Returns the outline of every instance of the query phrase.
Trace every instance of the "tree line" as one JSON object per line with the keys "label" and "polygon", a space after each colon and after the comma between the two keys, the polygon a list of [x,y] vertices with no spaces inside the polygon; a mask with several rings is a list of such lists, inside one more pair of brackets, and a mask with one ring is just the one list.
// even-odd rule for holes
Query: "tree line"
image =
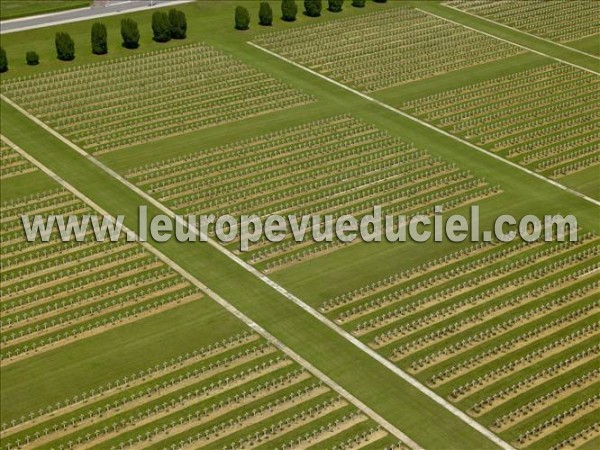
{"label": "tree line", "polygon": [[[152,16],[152,23],[153,41],[163,43],[175,39],[186,39],[187,23],[185,13],[176,9],[171,9],[168,13],[161,11],[156,11]],[[137,22],[130,18],[124,18],[121,22],[121,29],[122,47],[129,49],[135,49],[139,47],[140,33]],[[108,53],[108,35],[106,26],[102,23],[97,22],[92,25],[91,32],[91,44],[92,54],[101,55]],[[62,61],[72,61],[75,57],[75,42],[68,33],[58,32],[55,37],[55,43],[57,58]],[[295,21],[298,13],[298,2],[294,0],[281,0],[281,20],[291,22]],[[246,7],[237,6],[235,10],[235,30],[248,30],[250,26],[250,15]],[[273,22],[273,11],[271,5],[266,1],[260,2],[258,17],[260,26],[271,26]],[[323,0],[303,0],[304,8],[304,14],[309,17],[320,17],[322,10]],[[345,0],[327,0],[329,11],[337,13],[342,11]],[[0,73],[8,71],[8,60],[5,50],[0,46]],[[26,56],[27,65],[39,65],[39,55],[34,51],[27,51]],[[351,6],[358,8],[366,7],[366,0],[351,0]],[[388,0],[372,0],[377,3],[384,3]]]}
{"label": "tree line", "polygon": [[[291,22],[295,21],[298,13],[298,6],[296,0],[282,0],[281,5],[281,19],[287,22]],[[248,30],[250,26],[250,15],[246,7],[241,6],[237,6],[235,12],[235,29],[240,30]],[[269,3],[265,1],[260,3],[258,17],[259,15],[259,25],[264,26],[271,26],[273,21],[273,12]],[[320,17],[323,5],[322,0],[304,0],[304,14],[309,17]],[[343,8],[344,0],[327,0],[328,4],[328,10],[331,12],[341,12]],[[361,8],[366,6],[366,0],[352,0],[351,5],[357,8]],[[372,0],[377,3],[386,3],[388,0]]]}
{"label": "tree line", "polygon": [[[152,19],[153,40],[157,42],[167,42],[173,39],[185,39],[187,34],[187,20],[184,12],[172,8],[168,13],[161,11],[154,12]],[[123,47],[129,49],[135,49],[139,47],[140,33],[137,22],[130,18],[123,18],[121,22],[120,29]],[[91,52],[96,55],[103,55],[108,53],[108,34],[106,26],[100,22],[95,22],[91,28]],[[75,59],[75,43],[73,39],[68,33],[58,32],[55,36],[55,44],[57,59],[63,61],[71,61]],[[5,50],[0,47],[0,73],[8,71],[8,59]],[[35,65],[39,64],[39,55],[34,51],[27,51],[26,56],[26,64]]]}

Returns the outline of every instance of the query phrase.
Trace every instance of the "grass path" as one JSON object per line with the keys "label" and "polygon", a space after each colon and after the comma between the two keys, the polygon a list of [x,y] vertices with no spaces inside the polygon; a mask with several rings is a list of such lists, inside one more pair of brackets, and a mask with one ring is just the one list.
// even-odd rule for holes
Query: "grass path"
{"label": "grass path", "polygon": [[600,206],[600,201],[597,200],[548,178],[511,161],[496,154],[490,152],[480,147],[417,118],[370,96],[350,87],[317,72],[252,42],[248,42],[248,44],[283,61],[337,86],[347,91],[394,113],[400,115],[434,131],[466,145],[475,150],[485,154],[512,167],[528,174],[585,200],[597,206]]}
{"label": "grass path", "polygon": [[558,44],[556,42],[535,37],[514,29],[466,12],[455,8],[451,8],[439,2],[433,1],[424,1],[414,0],[409,3],[415,7],[434,14],[446,19],[472,28],[480,32],[486,33],[500,39],[506,40],[514,44],[528,48],[529,50],[545,54],[550,57],[560,59],[575,65],[582,66],[597,73],[600,68],[600,62],[596,56],[585,52],[581,53],[576,49]]}
{"label": "grass path", "polygon": [[515,28],[510,26],[493,20],[480,15],[475,14],[448,4],[443,4],[443,6],[450,8],[461,13],[466,14],[475,18],[484,20],[496,26],[507,28],[513,32],[523,34],[533,38],[538,39],[547,43],[554,45],[559,46],[570,51],[574,51],[583,55],[594,58],[600,60],[600,57],[591,54],[578,49],[574,47],[550,40],[533,34],[526,31]]}
{"label": "grass path", "polygon": [[[509,40],[473,27],[457,21],[447,18],[435,13],[418,8],[415,8],[424,13],[455,24],[460,25],[468,29],[502,41],[519,47],[523,49],[537,54],[574,67],[596,75],[600,75],[600,73],[595,69],[576,64],[567,60],[536,50],[530,46],[526,46],[518,43],[512,40]],[[586,53],[580,52],[587,56],[597,59],[599,59]]]}

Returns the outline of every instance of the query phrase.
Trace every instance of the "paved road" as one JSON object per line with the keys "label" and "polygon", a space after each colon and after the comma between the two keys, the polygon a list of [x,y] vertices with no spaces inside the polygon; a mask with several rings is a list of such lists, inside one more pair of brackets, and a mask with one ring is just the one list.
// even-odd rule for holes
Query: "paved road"
{"label": "paved road", "polygon": [[190,2],[195,0],[96,0],[91,7],[46,14],[9,20],[0,22],[0,34],[9,33],[59,24],[79,21],[129,12],[155,8],[167,5],[172,5]]}

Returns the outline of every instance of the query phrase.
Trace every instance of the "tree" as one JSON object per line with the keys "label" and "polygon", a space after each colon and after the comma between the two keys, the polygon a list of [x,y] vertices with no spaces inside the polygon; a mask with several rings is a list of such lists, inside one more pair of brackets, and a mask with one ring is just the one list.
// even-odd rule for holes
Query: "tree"
{"label": "tree", "polygon": [[365,7],[366,1],[367,0],[352,0],[352,6],[355,7],[360,8]]}
{"label": "tree", "polygon": [[159,42],[168,42],[171,38],[171,25],[168,17],[166,13],[162,11],[155,11],[152,16],[152,23],[153,37],[154,41]]}
{"label": "tree", "polygon": [[126,18],[121,20],[121,33],[123,41],[122,43],[123,47],[130,49],[134,49],[139,47],[139,41],[140,37],[138,25],[135,21],[129,18]]}
{"label": "tree", "polygon": [[5,51],[1,46],[0,48],[0,73],[3,73],[8,71],[8,63],[7,56]]}
{"label": "tree", "polygon": [[332,12],[341,12],[344,1],[345,0],[328,0],[328,10]]}
{"label": "tree", "polygon": [[97,22],[93,24],[91,31],[91,37],[92,53],[98,55],[102,55],[108,53],[107,40],[107,31],[106,27],[103,23]]}
{"label": "tree", "polygon": [[55,38],[55,43],[57,54],[57,58],[62,61],[72,61],[75,57],[75,46],[73,40],[68,33],[58,32]]}
{"label": "tree", "polygon": [[289,22],[295,21],[297,16],[298,8],[297,4],[295,0],[282,0],[282,6],[281,4],[282,14],[282,20]]}
{"label": "tree", "polygon": [[305,14],[310,17],[318,17],[321,15],[322,5],[322,1],[320,0],[304,0],[304,2]]}
{"label": "tree", "polygon": [[240,30],[249,30],[250,17],[247,9],[241,6],[237,6],[235,12],[235,29]]}
{"label": "tree", "polygon": [[388,1],[386,0],[373,0],[374,2],[379,3],[385,3]]}
{"label": "tree", "polygon": [[39,63],[39,55],[34,51],[28,51],[26,54],[26,61],[27,65],[38,65]]}
{"label": "tree", "polygon": [[268,2],[261,2],[259,9],[259,24],[263,26],[271,26],[273,19],[273,14],[271,6]]}
{"label": "tree", "polygon": [[171,37],[174,39],[185,39],[187,34],[187,22],[185,12],[174,9],[170,9],[168,16],[171,28]]}

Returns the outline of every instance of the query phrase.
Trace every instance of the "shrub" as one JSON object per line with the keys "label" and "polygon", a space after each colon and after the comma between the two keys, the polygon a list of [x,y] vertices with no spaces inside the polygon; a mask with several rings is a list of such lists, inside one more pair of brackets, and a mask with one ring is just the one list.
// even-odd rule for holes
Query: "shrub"
{"label": "shrub", "polygon": [[373,0],[374,2],[379,3],[385,3],[388,1],[386,0]]}
{"label": "shrub", "polygon": [[107,40],[107,30],[105,25],[101,23],[97,22],[93,24],[91,31],[91,37],[92,53],[98,55],[102,55],[108,53]]}
{"label": "shrub", "polygon": [[318,17],[321,15],[322,5],[322,1],[320,0],[304,0],[304,2],[305,14],[310,17]]}
{"label": "shrub", "polygon": [[250,19],[248,11],[245,7],[237,6],[235,12],[235,29],[240,30],[248,30],[249,28]]}
{"label": "shrub", "polygon": [[184,12],[175,9],[171,9],[168,15],[171,31],[171,37],[174,39],[185,39],[187,32],[187,22],[186,17]]}
{"label": "shrub", "polygon": [[365,7],[366,1],[367,0],[352,0],[352,6],[355,7],[360,8]]}
{"label": "shrub", "polygon": [[344,1],[345,0],[329,0],[328,3],[328,10],[332,12],[341,12]]}
{"label": "shrub", "polygon": [[39,63],[39,55],[34,51],[28,51],[26,54],[26,61],[27,65],[38,65]]}
{"label": "shrub", "polygon": [[271,7],[268,2],[261,2],[259,10],[259,24],[263,26],[271,26],[273,19],[273,15]]}
{"label": "shrub", "polygon": [[8,63],[7,56],[5,51],[1,46],[0,49],[0,73],[4,73],[4,72],[8,71]]}
{"label": "shrub", "polygon": [[75,57],[75,47],[74,42],[70,35],[66,33],[58,32],[60,33],[56,33],[55,42],[56,49],[57,53],[57,58],[62,61],[72,61]]}
{"label": "shrub", "polygon": [[138,25],[135,21],[129,18],[126,18],[121,20],[121,33],[123,41],[122,43],[123,47],[130,49],[134,49],[139,47],[139,41],[140,37]]}
{"label": "shrub", "polygon": [[155,11],[152,16],[152,20],[153,40],[157,42],[166,42],[170,41],[171,37],[171,25],[168,17],[166,13],[161,11]]}
{"label": "shrub", "polygon": [[282,6],[281,4],[282,14],[282,20],[292,22],[296,20],[297,13],[298,9],[297,4],[295,0],[282,0]]}

